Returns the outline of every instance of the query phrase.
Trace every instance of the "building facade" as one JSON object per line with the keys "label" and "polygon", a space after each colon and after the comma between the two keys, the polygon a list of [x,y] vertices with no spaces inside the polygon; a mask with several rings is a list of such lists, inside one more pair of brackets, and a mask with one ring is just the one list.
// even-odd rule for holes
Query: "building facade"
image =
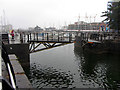
{"label": "building facade", "polygon": [[83,21],[79,21],[81,22],[76,22],[73,24],[68,25],[68,30],[99,30],[100,28],[101,23],[99,22],[88,23]]}
{"label": "building facade", "polygon": [[53,31],[57,29],[54,27],[49,27],[44,29],[47,31]]}

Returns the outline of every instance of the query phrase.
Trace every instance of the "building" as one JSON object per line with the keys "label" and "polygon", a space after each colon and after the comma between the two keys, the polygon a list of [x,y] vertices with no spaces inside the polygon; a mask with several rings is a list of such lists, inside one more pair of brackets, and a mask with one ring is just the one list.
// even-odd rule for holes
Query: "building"
{"label": "building", "polygon": [[44,30],[40,27],[38,26],[37,26],[33,29],[37,32],[42,31]]}
{"label": "building", "polygon": [[73,24],[68,25],[68,30],[99,30],[100,28],[100,24],[102,23],[98,22],[89,23],[82,21],[78,22],[76,22]]}
{"label": "building", "polygon": [[50,28],[45,28],[46,31],[53,31],[57,29],[54,27],[48,27]]}

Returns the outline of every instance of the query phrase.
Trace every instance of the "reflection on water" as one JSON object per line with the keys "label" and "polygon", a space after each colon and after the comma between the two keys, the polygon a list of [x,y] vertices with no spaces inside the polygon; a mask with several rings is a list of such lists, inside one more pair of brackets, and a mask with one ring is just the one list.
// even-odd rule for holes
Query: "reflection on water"
{"label": "reflection on water", "polygon": [[95,83],[99,85],[99,87],[102,87],[106,89],[117,89],[119,88],[120,90],[120,58],[119,60],[120,56],[119,55],[105,54],[98,54],[100,55],[94,54],[87,52],[80,51],[80,48],[76,47],[75,46],[74,52],[76,57],[76,61],[78,64],[80,71],[81,69],[80,75],[83,80],[88,81],[94,81]]}
{"label": "reflection on water", "polygon": [[109,89],[114,90],[120,89],[120,59],[119,61],[120,56],[119,55],[101,54],[103,55],[99,54],[99,55],[86,52],[83,52],[80,48],[76,47],[74,47],[74,44],[69,44],[67,45],[52,49],[36,53],[31,55],[31,64],[30,69],[29,78],[33,86],[37,88],[74,88],[104,88],[107,90]]}

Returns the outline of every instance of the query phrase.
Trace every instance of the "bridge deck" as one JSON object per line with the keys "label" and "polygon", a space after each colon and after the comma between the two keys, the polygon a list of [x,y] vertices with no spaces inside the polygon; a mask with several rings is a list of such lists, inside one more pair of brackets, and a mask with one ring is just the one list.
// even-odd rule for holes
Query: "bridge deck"
{"label": "bridge deck", "polygon": [[33,42],[40,43],[47,43],[45,42],[50,43],[72,43],[72,41],[53,41],[41,40],[30,40],[29,43]]}

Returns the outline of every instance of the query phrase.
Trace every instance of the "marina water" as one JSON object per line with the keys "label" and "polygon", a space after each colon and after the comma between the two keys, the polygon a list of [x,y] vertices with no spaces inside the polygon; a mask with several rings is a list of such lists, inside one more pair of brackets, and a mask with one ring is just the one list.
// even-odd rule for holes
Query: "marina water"
{"label": "marina water", "polygon": [[120,59],[119,61],[120,56],[119,55],[107,54],[94,54],[86,52],[82,52],[79,47],[75,47],[74,44],[69,44],[62,46],[46,50],[30,54],[30,70],[28,74],[29,79],[32,84],[34,88],[103,88],[112,89],[120,88]]}

